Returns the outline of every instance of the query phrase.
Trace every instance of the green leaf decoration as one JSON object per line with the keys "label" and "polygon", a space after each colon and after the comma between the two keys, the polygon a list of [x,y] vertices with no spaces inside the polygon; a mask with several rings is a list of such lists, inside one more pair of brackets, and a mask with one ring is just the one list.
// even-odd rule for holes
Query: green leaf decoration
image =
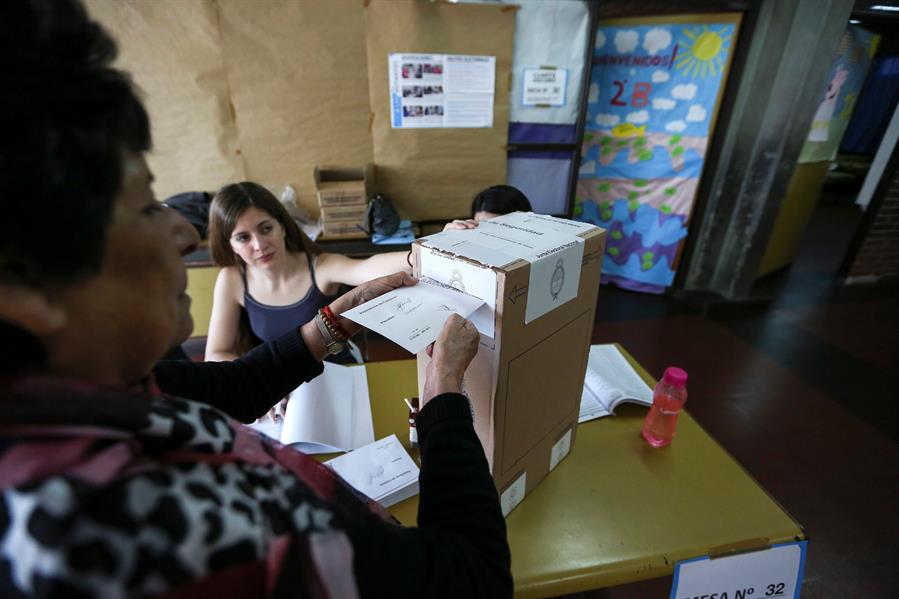
{"label": "green leaf decoration", "polygon": [[652,269],[654,263],[650,262],[643,262],[642,265],[642,270],[646,271]]}
{"label": "green leaf decoration", "polygon": [[616,146],[621,147],[627,146],[629,143],[629,141],[627,140],[617,140],[616,142]]}
{"label": "green leaf decoration", "polygon": [[604,146],[611,144],[612,140],[610,137],[602,137],[600,140],[600,144]]}
{"label": "green leaf decoration", "polygon": [[628,193],[628,199],[630,200],[634,200],[639,197],[640,194],[634,191],[632,191]]}
{"label": "green leaf decoration", "polygon": [[677,146],[671,151],[671,155],[676,157],[684,153],[684,148],[681,146]]}
{"label": "green leaf decoration", "polygon": [[638,138],[634,143],[634,146],[638,148],[644,147],[646,143],[646,139],[641,137],[642,138]]}
{"label": "green leaf decoration", "polygon": [[677,143],[682,139],[682,135],[680,134],[675,134],[670,138],[668,143],[672,145]]}
{"label": "green leaf decoration", "polygon": [[597,190],[600,192],[604,193],[608,192],[611,188],[611,184],[606,182],[597,185]]}
{"label": "green leaf decoration", "polygon": [[612,153],[614,149],[607,147],[601,148],[600,155],[602,156],[606,156]]}
{"label": "green leaf decoration", "polygon": [[666,204],[661,204],[659,208],[661,212],[665,213],[666,214],[671,214],[673,210],[671,206]]}
{"label": "green leaf decoration", "polygon": [[677,191],[675,187],[667,187],[669,188],[665,188],[664,193],[669,196],[673,196],[677,193],[675,192]]}
{"label": "green leaf decoration", "polygon": [[589,142],[594,140],[595,136],[593,133],[585,133],[585,141]]}
{"label": "green leaf decoration", "polygon": [[616,256],[619,254],[619,249],[615,247],[607,247],[607,252],[609,255]]}
{"label": "green leaf decoration", "polygon": [[637,210],[640,205],[640,202],[636,200],[631,200],[628,204],[629,211],[633,212]]}
{"label": "green leaf decoration", "polygon": [[613,215],[612,211],[606,210],[601,213],[601,218],[605,221],[610,221]]}
{"label": "green leaf decoration", "polygon": [[654,257],[654,253],[650,251],[648,251],[643,254],[642,258],[644,262],[650,262],[652,261]]}
{"label": "green leaf decoration", "polygon": [[637,179],[633,181],[633,185],[636,187],[645,187],[648,183],[648,181],[643,179]]}
{"label": "green leaf decoration", "polygon": [[653,155],[651,151],[649,151],[643,150],[645,151],[641,151],[638,155],[638,158],[642,161],[647,161],[652,159]]}
{"label": "green leaf decoration", "polygon": [[618,240],[623,238],[623,234],[621,231],[617,230],[613,230],[610,235],[614,239]]}

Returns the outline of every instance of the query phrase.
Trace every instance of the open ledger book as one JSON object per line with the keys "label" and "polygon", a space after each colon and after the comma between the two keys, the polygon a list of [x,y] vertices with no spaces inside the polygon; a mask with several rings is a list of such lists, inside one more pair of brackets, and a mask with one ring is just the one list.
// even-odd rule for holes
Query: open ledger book
{"label": "open ledger book", "polygon": [[630,402],[650,407],[653,399],[653,392],[624,357],[614,344],[594,345],[590,347],[588,362],[580,408],[579,423],[598,418],[611,415],[619,403]]}
{"label": "open ledger book", "polygon": [[361,447],[374,441],[374,432],[365,367],[361,365],[355,366],[344,366],[323,362],[324,372],[311,381],[301,385],[290,394],[283,423],[263,422],[252,427],[308,454],[343,452]]}

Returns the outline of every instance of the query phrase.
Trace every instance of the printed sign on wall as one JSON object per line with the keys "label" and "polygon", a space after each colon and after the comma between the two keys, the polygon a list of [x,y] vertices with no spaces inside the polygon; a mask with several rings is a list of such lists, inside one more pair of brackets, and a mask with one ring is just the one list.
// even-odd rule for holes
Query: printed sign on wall
{"label": "printed sign on wall", "polygon": [[602,280],[630,289],[660,293],[673,282],[675,263],[693,204],[709,140],[737,34],[740,14],[719,14],[620,20],[601,22],[597,30],[576,199],[575,218],[604,227],[609,231]]}

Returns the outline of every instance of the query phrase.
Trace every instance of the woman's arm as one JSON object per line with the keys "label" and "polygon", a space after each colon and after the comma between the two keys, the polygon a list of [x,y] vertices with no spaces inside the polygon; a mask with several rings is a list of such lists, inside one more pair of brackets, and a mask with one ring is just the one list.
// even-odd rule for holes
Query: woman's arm
{"label": "woman's arm", "polygon": [[315,263],[316,278],[319,288],[327,294],[329,286],[342,285],[356,286],[376,278],[402,271],[411,274],[412,270],[407,260],[408,256],[408,251],[377,254],[365,259],[354,259],[338,254],[323,253],[318,256]]}
{"label": "woman's arm", "polygon": [[241,307],[237,299],[242,284],[237,266],[221,268],[216,280],[205,353],[205,361],[229,361],[237,358],[234,349],[238,334],[238,327]]}
{"label": "woman's arm", "polygon": [[[260,345],[239,358],[230,361],[197,363],[188,361],[172,360],[159,362],[154,369],[155,382],[163,393],[211,404],[243,422],[250,422],[262,415],[278,401],[303,382],[307,382],[321,373],[323,368],[319,362],[328,354],[323,339],[315,322],[310,321],[270,342]],[[329,307],[347,333],[354,334],[362,327],[340,315],[344,312],[397,287],[414,285],[416,280],[407,275],[396,274],[371,281],[357,287],[333,301]]]}
{"label": "woman's arm", "polygon": [[460,392],[465,371],[478,349],[479,334],[470,322],[452,314],[429,352],[432,359],[427,368],[420,415],[417,420],[421,446],[420,496],[417,528],[403,528],[369,520],[346,518],[346,530],[354,546],[354,570],[358,586],[363,594],[374,596],[474,597],[495,598],[512,596],[513,588],[506,531],[498,497],[481,444],[474,430],[469,402]]}

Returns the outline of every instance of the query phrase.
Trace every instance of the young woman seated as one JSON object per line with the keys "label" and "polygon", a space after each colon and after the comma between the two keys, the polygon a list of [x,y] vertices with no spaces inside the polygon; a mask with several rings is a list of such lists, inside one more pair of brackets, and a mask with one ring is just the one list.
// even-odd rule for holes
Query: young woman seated
{"label": "young woman seated", "polygon": [[363,260],[323,252],[302,232],[283,206],[271,192],[257,183],[243,182],[225,186],[215,196],[210,207],[209,242],[213,262],[222,268],[216,281],[205,356],[207,361],[230,361],[262,341],[267,342],[312,319],[318,310],[334,300],[341,285],[355,286],[372,279],[402,270],[411,273],[406,251],[378,254]]}
{"label": "young woman seated", "polygon": [[469,229],[477,227],[479,222],[517,211],[532,211],[531,205],[527,197],[515,187],[507,185],[496,185],[479,192],[472,201],[471,214],[471,219],[457,219],[445,225],[444,231]]}

